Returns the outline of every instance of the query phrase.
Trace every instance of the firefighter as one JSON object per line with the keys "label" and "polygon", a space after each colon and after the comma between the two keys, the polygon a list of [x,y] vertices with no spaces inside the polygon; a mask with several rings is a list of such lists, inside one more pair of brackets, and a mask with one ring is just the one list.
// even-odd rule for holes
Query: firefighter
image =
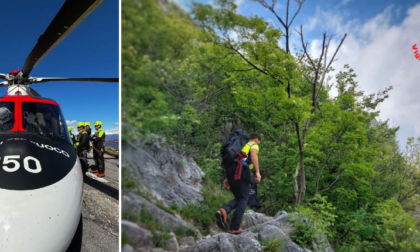
{"label": "firefighter", "polygon": [[87,172],[89,165],[88,167],[87,160],[87,152],[89,148],[89,137],[85,129],[85,123],[81,122],[77,123],[77,128],[79,132],[76,142],[76,148],[77,154],[81,160],[83,173]]}
{"label": "firefighter", "polygon": [[[88,148],[87,152],[90,153],[91,153],[91,143],[92,139],[91,132],[92,131],[90,127],[91,125],[91,123],[89,122],[85,122],[85,129],[89,137],[88,143],[89,141]],[[89,168],[90,166],[88,160],[86,158],[86,163]]]}
{"label": "firefighter", "polygon": [[76,137],[75,136],[72,132],[72,127],[70,126],[68,126],[68,131],[69,131],[73,146],[74,144],[75,146],[76,141]]}
{"label": "firefighter", "polygon": [[90,139],[91,135],[91,131],[92,131],[90,127],[91,127],[91,123],[89,122],[85,122],[85,129],[87,132]]}
{"label": "firefighter", "polygon": [[96,130],[95,134],[92,138],[93,154],[96,167],[97,170],[93,170],[90,172],[95,173],[96,173],[98,177],[104,177],[105,175],[105,171],[104,154],[105,150],[104,147],[105,137],[105,133],[102,128],[102,123],[101,121],[97,121],[93,123]]}

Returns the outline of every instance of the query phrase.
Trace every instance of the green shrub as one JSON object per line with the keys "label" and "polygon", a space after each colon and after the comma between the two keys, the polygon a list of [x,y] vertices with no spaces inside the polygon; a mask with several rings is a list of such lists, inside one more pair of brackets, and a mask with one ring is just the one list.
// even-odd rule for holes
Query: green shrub
{"label": "green shrub", "polygon": [[175,235],[176,233],[177,238],[179,238],[191,236],[196,238],[198,234],[193,228],[182,226],[178,226],[174,231]]}
{"label": "green shrub", "polygon": [[233,197],[230,191],[220,188],[220,186],[208,181],[202,191],[203,195],[203,200],[195,204],[188,204],[183,207],[180,211],[181,216],[192,221],[194,225],[203,233],[208,233],[210,228],[215,225],[216,221],[215,216],[215,212],[221,207],[233,199]]}
{"label": "green shrub", "polygon": [[153,242],[155,247],[163,247],[164,243],[164,242],[172,237],[169,233],[165,232],[152,232],[153,236]]}
{"label": "green shrub", "polygon": [[263,252],[276,252],[280,251],[284,244],[284,239],[281,237],[277,237],[279,238],[271,239],[264,239],[260,240],[260,242],[263,247]]}
{"label": "green shrub", "polygon": [[173,214],[177,214],[177,211],[173,210],[173,206],[171,204],[172,208],[170,207],[168,207],[161,202],[157,202],[154,204],[157,204],[155,205],[168,213]]}
{"label": "green shrub", "polygon": [[335,209],[331,203],[327,202],[327,197],[323,197],[318,194],[313,202],[308,206],[300,206],[298,212],[290,219],[294,221],[294,231],[291,237],[295,242],[301,246],[306,248],[310,248],[313,243],[317,241],[317,238],[321,237],[324,234],[328,235],[330,233],[330,229],[334,222],[336,216],[332,213]]}

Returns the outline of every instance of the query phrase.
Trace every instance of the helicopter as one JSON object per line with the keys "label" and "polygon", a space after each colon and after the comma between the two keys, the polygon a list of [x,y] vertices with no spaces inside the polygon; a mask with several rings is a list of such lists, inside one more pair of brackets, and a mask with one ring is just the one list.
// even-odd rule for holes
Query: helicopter
{"label": "helicopter", "polygon": [[36,77],[29,76],[32,71],[41,61],[46,56],[89,15],[105,0],[66,0],[45,31],[40,37],[26,59],[21,70],[14,70],[4,74],[0,72],[0,86],[7,86],[7,93],[0,98],[0,210],[0,251],[80,251],[83,231],[82,224],[83,177],[82,164],[72,144],[65,120],[59,104],[52,99],[43,97],[30,86],[33,84],[51,82],[78,81],[101,82],[119,82],[119,78],[84,78]]}

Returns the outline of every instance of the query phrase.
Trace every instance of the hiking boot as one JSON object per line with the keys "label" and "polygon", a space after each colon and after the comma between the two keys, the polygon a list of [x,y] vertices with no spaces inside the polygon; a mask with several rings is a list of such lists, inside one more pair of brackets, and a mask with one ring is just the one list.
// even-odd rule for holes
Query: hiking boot
{"label": "hiking boot", "polygon": [[236,230],[228,230],[228,233],[237,235],[243,233],[244,231],[240,229]]}
{"label": "hiking boot", "polygon": [[98,174],[99,173],[98,170],[91,170],[90,173],[93,173]]}
{"label": "hiking boot", "polygon": [[226,211],[222,208],[221,208],[216,212],[215,217],[216,215],[217,224],[219,228],[225,231],[227,230],[227,226],[226,222],[227,216]]}
{"label": "hiking boot", "polygon": [[105,173],[99,173],[98,172],[97,177],[105,177]]}

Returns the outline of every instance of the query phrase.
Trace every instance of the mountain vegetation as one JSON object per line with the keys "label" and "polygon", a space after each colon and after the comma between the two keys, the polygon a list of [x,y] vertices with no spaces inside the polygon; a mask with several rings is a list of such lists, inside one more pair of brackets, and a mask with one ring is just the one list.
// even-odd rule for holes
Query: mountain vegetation
{"label": "mountain vegetation", "polygon": [[[214,5],[194,3],[190,14],[172,2],[149,0],[122,0],[122,100],[123,144],[136,136],[146,138],[165,137],[166,143],[194,159],[205,172],[205,192],[220,191],[221,173],[219,151],[232,130],[239,128],[258,133],[263,137],[259,157],[262,180],[259,186],[259,196],[263,206],[260,211],[271,216],[283,209],[307,217],[309,222],[298,228],[292,238],[303,247],[321,231],[327,235],[335,251],[420,251],[420,226],[418,215],[420,175],[419,171],[420,139],[409,138],[403,150],[396,138],[398,127],[391,127],[388,122],[379,120],[378,105],[385,101],[392,86],[375,94],[366,94],[360,89],[355,71],[348,65],[343,65],[333,78],[331,64],[336,52],[328,52],[331,36],[323,35],[324,45],[320,56],[308,54],[301,29],[302,50],[292,56],[289,46],[290,28],[294,18],[288,12],[283,15],[276,12],[272,5],[260,0],[261,7],[273,12],[282,30],[278,29],[261,17],[240,15],[233,0],[217,0]],[[196,208],[215,210],[221,205],[213,205],[219,195],[212,195],[195,205],[188,205],[179,212],[186,215],[203,230],[215,223],[202,214],[193,214]],[[334,87],[339,93],[332,97],[329,92]],[[303,0],[295,2],[300,10]],[[345,34],[340,42],[345,44]],[[327,52],[331,60],[327,61]]]}

